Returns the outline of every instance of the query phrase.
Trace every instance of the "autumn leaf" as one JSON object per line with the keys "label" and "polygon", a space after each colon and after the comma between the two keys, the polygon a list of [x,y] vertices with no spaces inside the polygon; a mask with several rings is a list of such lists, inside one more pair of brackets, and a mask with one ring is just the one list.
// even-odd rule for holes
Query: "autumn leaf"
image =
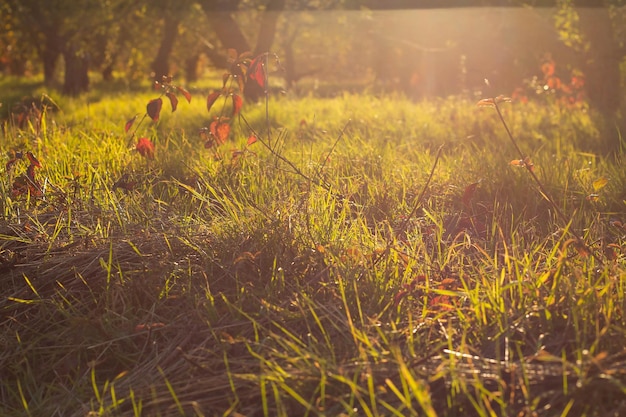
{"label": "autumn leaf", "polygon": [[266,88],[266,75],[265,66],[264,62],[266,58],[266,54],[261,54],[252,60],[249,66],[248,71],[248,78],[256,82],[258,86],[264,89]]}
{"label": "autumn leaf", "polygon": [[11,193],[15,197],[28,193],[32,196],[38,197],[43,195],[42,189],[40,183],[36,180],[35,175],[35,170],[38,166],[31,162],[27,169],[26,175],[22,175],[17,178],[12,185]]}
{"label": "autumn leaf", "polygon": [[233,164],[237,162],[245,154],[245,150],[235,149],[233,149],[232,152],[231,157],[231,161]]}
{"label": "autumn leaf", "polygon": [[236,116],[241,110],[241,109],[243,105],[243,100],[240,96],[236,94],[232,94],[232,100],[233,104],[232,117]]}
{"label": "autumn leaf", "polygon": [[221,93],[219,92],[212,92],[214,93],[209,94],[207,98],[207,108],[208,112],[210,112],[212,107],[217,99],[220,97]]}
{"label": "autumn leaf", "polygon": [[5,170],[8,171],[12,168],[12,167],[18,160],[19,159],[21,159],[21,155],[19,158],[17,157],[15,157],[11,159],[6,163]]}
{"label": "autumn leaf", "polygon": [[141,324],[137,324],[135,327],[134,332],[137,333],[145,331],[151,331],[152,329],[156,329],[165,327],[165,324],[161,322],[151,322],[149,323]]}
{"label": "autumn leaf", "polygon": [[34,164],[30,164],[27,169],[26,173],[27,177],[32,183],[36,183],[35,174],[35,170],[36,166]]}
{"label": "autumn leaf", "polygon": [[125,123],[125,128],[124,126],[125,132],[125,133],[129,133],[127,132],[129,131],[136,120],[138,116],[136,115],[130,119]]}
{"label": "autumn leaf", "polygon": [[138,141],[136,145],[136,149],[140,155],[148,159],[154,159],[154,151],[155,147],[153,142],[147,138],[143,137],[138,139]]}
{"label": "autumn leaf", "polygon": [[513,100],[509,97],[507,97],[503,95],[500,95],[495,98],[488,98],[479,100],[476,104],[477,107],[495,107],[496,104],[499,104],[505,102],[510,102]]}
{"label": "autumn leaf", "polygon": [[252,134],[248,137],[247,144],[245,145],[249,146],[257,142],[258,139],[257,138],[255,135]]}
{"label": "autumn leaf", "polygon": [[534,165],[531,160],[530,157],[525,157],[527,158],[512,160],[509,164],[513,166],[526,167],[529,171],[534,171]]}
{"label": "autumn leaf", "polygon": [[12,152],[12,156],[14,156],[7,162],[5,168],[7,172],[18,160],[24,159],[23,158],[23,153],[21,152]]}
{"label": "autumn leaf", "polygon": [[592,185],[594,190],[596,192],[605,187],[608,183],[608,179],[605,177],[601,177],[594,181]]}
{"label": "autumn leaf", "polygon": [[215,135],[218,143],[221,144],[225,143],[228,138],[230,131],[230,124],[221,122],[217,125],[216,129],[216,133]]}
{"label": "autumn leaf", "polygon": [[543,73],[545,78],[548,78],[554,75],[555,71],[555,63],[553,60],[549,60],[542,64],[541,69],[542,73]]}
{"label": "autumn leaf", "polygon": [[160,114],[162,106],[162,100],[161,98],[157,98],[150,101],[147,106],[147,113],[150,118],[154,121],[158,121]]}
{"label": "autumn leaf", "polygon": [[41,168],[41,164],[37,159],[32,152],[28,151],[26,154],[27,157],[30,162],[31,166],[38,167],[36,168]]}
{"label": "autumn leaf", "polygon": [[171,104],[172,110],[172,112],[176,111],[178,103],[178,98],[173,93],[169,92],[165,94],[169,99]]}
{"label": "autumn leaf", "polygon": [[[219,145],[224,144],[228,138],[230,131],[230,125],[228,122],[229,118],[217,118],[213,120],[209,126],[209,130],[211,138]],[[211,145],[207,147],[211,147]]]}
{"label": "autumn leaf", "polygon": [[486,98],[488,99],[483,99],[479,100],[476,104],[477,107],[495,107],[495,104],[493,99],[491,98]]}
{"label": "autumn leaf", "polygon": [[188,103],[190,103],[191,99],[191,94],[187,90],[182,87],[178,86],[175,86],[176,89],[184,96]]}

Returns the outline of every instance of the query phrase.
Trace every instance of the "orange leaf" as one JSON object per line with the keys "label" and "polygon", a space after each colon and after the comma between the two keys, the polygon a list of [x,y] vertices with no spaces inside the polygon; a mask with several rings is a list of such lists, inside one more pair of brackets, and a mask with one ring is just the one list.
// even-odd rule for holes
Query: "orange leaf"
{"label": "orange leaf", "polygon": [[493,99],[491,98],[486,98],[488,99],[483,99],[479,100],[476,104],[477,107],[495,107],[495,104]]}
{"label": "orange leaf", "polygon": [[210,113],[212,107],[217,99],[220,97],[221,93],[219,92],[214,92],[210,94],[209,94],[207,98],[207,109]]}
{"label": "orange leaf", "polygon": [[555,72],[555,63],[552,59],[542,64],[541,69],[544,76],[546,78],[553,76]]}
{"label": "orange leaf", "polygon": [[139,154],[148,159],[154,159],[154,151],[155,147],[153,142],[147,138],[143,137],[138,139],[138,143],[136,145],[136,149],[139,153]]}
{"label": "orange leaf", "polygon": [[257,142],[257,140],[258,140],[256,136],[252,134],[252,135],[249,136],[247,142],[247,146],[249,146]]}
{"label": "orange leaf", "polygon": [[230,124],[221,122],[217,124],[216,133],[216,137],[217,141],[221,144],[225,143],[228,138],[231,129]]}
{"label": "orange leaf", "polygon": [[243,100],[240,96],[236,94],[232,94],[232,100],[233,104],[232,117],[233,117],[239,113],[243,105]]}
{"label": "orange leaf", "polygon": [[189,104],[191,100],[191,95],[187,90],[182,87],[178,86],[174,87],[183,95],[188,102]]}

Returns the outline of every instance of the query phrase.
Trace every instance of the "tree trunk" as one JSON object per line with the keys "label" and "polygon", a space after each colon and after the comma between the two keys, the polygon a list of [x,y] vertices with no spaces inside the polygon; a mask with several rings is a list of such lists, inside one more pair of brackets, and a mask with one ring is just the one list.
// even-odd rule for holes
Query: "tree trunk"
{"label": "tree trunk", "polygon": [[585,78],[585,90],[591,108],[597,110],[602,116],[602,130],[599,148],[605,151],[618,151],[621,145],[620,130],[623,134],[626,124],[623,118],[618,117],[621,106],[621,79],[620,64],[625,52],[617,42],[608,8],[579,9],[580,26],[585,37],[589,44],[589,49],[584,55],[583,71]]}
{"label": "tree trunk", "polygon": [[221,44],[224,49],[235,49],[240,54],[251,50],[248,43],[238,25],[232,16],[230,12],[214,12],[212,11],[207,13],[207,17]]}
{"label": "tree trunk", "polygon": [[580,22],[583,33],[589,43],[589,48],[584,57],[585,61],[583,69],[586,82],[586,93],[592,106],[605,115],[610,117],[614,116],[620,107],[621,97],[620,87],[621,83],[620,68],[620,62],[623,56],[623,52],[615,39],[613,28],[608,8],[596,8],[579,10]]}
{"label": "tree trunk", "polygon": [[63,91],[65,94],[74,96],[87,91],[89,87],[88,66],[88,57],[81,53],[77,53],[73,45],[69,45],[66,49],[63,54],[65,62],[65,73]]}
{"label": "tree trunk", "polygon": [[48,31],[44,33],[45,39],[44,44],[39,49],[39,54],[43,65],[44,79],[44,83],[46,86],[50,86],[54,83],[56,66],[58,59],[61,54],[62,46],[62,42],[58,35],[55,33]]}
{"label": "tree trunk", "polygon": [[169,15],[165,15],[164,22],[163,37],[156,57],[152,64],[152,68],[154,72],[154,80],[161,81],[163,76],[169,75],[169,57],[172,51],[178,31],[179,20],[176,18]]}
{"label": "tree trunk", "polygon": [[196,53],[185,60],[185,74],[187,82],[194,82],[198,80],[198,65],[200,58],[200,54]]}
{"label": "tree trunk", "polygon": [[262,17],[257,39],[257,42],[254,53],[255,56],[259,55],[263,53],[269,52],[274,41],[276,30],[277,21],[280,13],[284,8],[285,4],[285,0],[270,0],[267,5]]}

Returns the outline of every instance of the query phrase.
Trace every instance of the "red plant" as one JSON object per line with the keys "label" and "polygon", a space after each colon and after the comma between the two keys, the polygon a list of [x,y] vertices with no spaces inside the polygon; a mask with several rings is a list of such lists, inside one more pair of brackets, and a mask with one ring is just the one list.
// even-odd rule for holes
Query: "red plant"
{"label": "red plant", "polygon": [[143,137],[138,139],[138,141],[136,145],[136,149],[140,155],[148,159],[154,159],[154,151],[155,147],[153,142],[147,138]]}
{"label": "red plant", "polygon": [[[231,124],[235,117],[240,114],[244,101],[242,96],[246,92],[246,88],[252,87],[267,92],[267,73],[266,62],[270,54],[265,53],[253,58],[247,51],[239,55],[235,49],[228,49],[229,70],[223,76],[223,84],[220,90],[211,92],[207,97],[207,111],[211,114],[219,99],[223,97],[223,102],[217,115],[213,115],[213,120],[209,127],[200,129],[201,138],[205,141],[205,147],[210,148],[224,144],[228,139],[231,129]],[[272,56],[278,61],[275,55]]]}
{"label": "red plant", "polygon": [[[129,143],[135,136],[138,127],[145,118],[148,117],[154,122],[158,121],[161,114],[163,103],[163,96],[167,97],[171,106],[172,112],[176,111],[178,106],[179,101],[176,95],[178,93],[182,94],[189,103],[191,100],[191,95],[187,90],[180,86],[172,84],[172,76],[163,76],[162,82],[154,81],[154,88],[161,91],[161,95],[158,97],[149,101],[146,106],[146,112],[140,122],[135,129],[130,138]],[[149,157],[153,156],[154,146],[152,143],[152,151],[145,149],[141,152],[140,147],[145,145],[138,143],[137,149],[141,155]],[[139,115],[135,115],[126,122],[124,128],[125,132],[128,133],[134,124],[138,116]]]}
{"label": "red plant", "polygon": [[512,98],[517,101],[524,103],[528,102],[529,96],[544,97],[554,97],[557,102],[569,106],[574,106],[579,105],[585,102],[584,86],[585,82],[583,73],[579,70],[573,69],[569,75],[568,80],[559,75],[556,62],[552,58],[548,56],[544,60],[540,67],[542,77],[536,76],[529,80],[524,80],[525,88],[517,87],[512,94]]}

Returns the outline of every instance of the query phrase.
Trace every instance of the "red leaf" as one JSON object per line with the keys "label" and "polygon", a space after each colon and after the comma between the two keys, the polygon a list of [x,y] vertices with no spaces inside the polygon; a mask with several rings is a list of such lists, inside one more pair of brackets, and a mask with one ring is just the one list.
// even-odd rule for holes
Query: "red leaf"
{"label": "red leaf", "polygon": [[541,69],[543,73],[545,78],[547,78],[553,76],[555,72],[555,63],[553,60],[549,60],[542,64]]}
{"label": "red leaf", "polygon": [[462,202],[465,207],[469,207],[470,203],[471,200],[475,192],[478,185],[479,185],[480,181],[471,184],[466,187],[462,198]]}
{"label": "red leaf", "polygon": [[409,292],[406,290],[400,290],[394,297],[393,301],[395,306],[398,307],[400,303],[403,299],[409,295]]}
{"label": "red leaf", "polygon": [[36,168],[41,168],[41,164],[36,158],[32,152],[28,151],[26,154],[27,157],[30,162],[31,166],[38,167]]}
{"label": "red leaf", "polygon": [[243,105],[243,100],[240,96],[236,94],[232,94],[233,107],[232,114],[232,118],[240,112]]}
{"label": "red leaf", "polygon": [[28,192],[32,196],[41,196],[43,195],[40,183],[35,179],[35,170],[36,166],[31,163],[27,169],[26,175],[22,175],[17,178],[13,183],[11,192],[14,197],[19,196]]}
{"label": "red leaf", "polygon": [[205,147],[211,147],[215,144],[220,145],[224,144],[228,138],[230,131],[230,124],[227,122],[228,118],[224,118],[218,119],[216,118],[209,126],[210,135],[212,140],[210,140],[205,143]]}
{"label": "red leaf", "polygon": [[156,122],[159,118],[162,106],[162,100],[161,98],[157,98],[150,101],[147,106],[147,113],[152,120]]}
{"label": "red leaf", "polygon": [[185,98],[188,102],[189,104],[191,100],[191,95],[187,90],[182,87],[178,86],[175,86],[175,87]]}
{"label": "red leaf", "polygon": [[207,98],[207,109],[210,113],[210,111],[216,100],[220,97],[221,93],[219,92],[214,92],[210,94],[209,94]]}
{"label": "red leaf", "polygon": [[5,168],[7,172],[17,161],[18,160],[23,159],[23,153],[21,152],[14,152],[13,154],[13,158],[8,161]]}
{"label": "red leaf", "polygon": [[172,110],[172,112],[176,111],[178,103],[178,99],[177,98],[173,93],[169,92],[165,94],[169,99],[171,104]]}
{"label": "red leaf", "polygon": [[30,164],[27,169],[27,170],[26,174],[28,179],[29,179],[33,182],[35,182],[35,170],[36,166],[34,164]]}
{"label": "red leaf", "polygon": [[148,159],[154,159],[154,143],[147,138],[143,137],[138,139],[138,143],[136,145],[136,149],[140,154]]}
{"label": "red leaf", "polygon": [[261,54],[252,60],[249,66],[248,71],[248,78],[256,82],[261,88],[266,89],[266,77],[265,64],[266,54]]}
{"label": "red leaf", "polygon": [[11,159],[6,163],[5,170],[8,172],[18,159],[17,157]]}
{"label": "red leaf", "polygon": [[258,140],[256,136],[254,135],[250,135],[248,138],[247,142],[247,146],[249,146],[253,144]]}
{"label": "red leaf", "polygon": [[165,327],[165,324],[161,322],[150,322],[152,323],[138,324],[136,325],[134,331],[136,333],[146,331],[151,331],[152,329],[156,329]]}
{"label": "red leaf", "polygon": [[135,116],[128,120],[125,125],[125,133],[129,133],[128,132],[134,123],[137,117],[137,115],[135,115]]}
{"label": "red leaf", "polygon": [[218,143],[221,144],[225,143],[228,138],[230,131],[230,124],[222,122],[219,122],[216,128],[216,135],[215,135]]}

